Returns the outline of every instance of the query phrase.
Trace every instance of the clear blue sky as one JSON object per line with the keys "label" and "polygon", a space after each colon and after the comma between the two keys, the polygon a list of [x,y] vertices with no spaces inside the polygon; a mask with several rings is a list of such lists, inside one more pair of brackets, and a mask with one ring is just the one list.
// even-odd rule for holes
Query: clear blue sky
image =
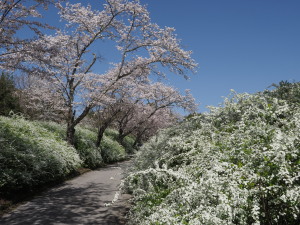
{"label": "clear blue sky", "polygon": [[185,82],[181,79],[172,79],[171,83],[181,89],[191,89],[193,95],[200,104],[200,111],[206,111],[205,105],[217,105],[223,101],[222,96],[227,96],[231,89],[241,92],[252,93],[263,90],[273,83],[277,83],[282,80],[294,81],[300,81],[300,0],[294,0],[187,0],[183,1],[177,0],[142,0],[141,2],[147,4],[152,20],[162,26],[176,27],[176,32],[186,48],[192,50],[194,59],[200,64],[196,75],[191,75],[191,79]]}
{"label": "clear blue sky", "polygon": [[[169,83],[181,90],[190,89],[197,102],[200,103],[200,112],[207,111],[205,105],[217,105],[223,101],[222,96],[227,96],[232,88],[239,93],[244,92],[252,93],[263,90],[273,83],[277,83],[282,80],[295,81],[300,81],[300,0],[294,0],[168,0],[141,0],[141,4],[147,4],[152,21],[163,27],[168,26],[176,28],[176,32],[186,50],[193,50],[193,57],[199,64],[198,73],[190,75],[191,79],[187,82],[181,77],[169,74]],[[97,9],[98,3],[101,9],[102,0],[77,0],[73,2],[92,3]],[[95,70],[99,69],[104,65],[96,65]]]}

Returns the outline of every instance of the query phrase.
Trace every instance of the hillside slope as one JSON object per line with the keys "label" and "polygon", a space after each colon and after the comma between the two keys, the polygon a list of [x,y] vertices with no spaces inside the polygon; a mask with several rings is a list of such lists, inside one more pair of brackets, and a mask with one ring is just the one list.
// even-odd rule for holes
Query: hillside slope
{"label": "hillside slope", "polygon": [[163,131],[143,146],[137,157],[134,170],[125,180],[124,189],[134,196],[129,224],[151,224],[156,225],[191,224],[198,225],[265,224],[295,225],[300,224],[300,114],[299,103],[291,104],[265,93],[250,94],[237,94],[233,92],[231,96],[225,100],[223,107],[210,108],[210,113],[197,115],[188,119],[177,126]]}
{"label": "hillside slope", "polygon": [[[25,194],[28,192],[34,192],[42,186],[59,181],[65,178],[82,167],[93,169],[102,166],[106,163],[116,162],[126,158],[125,148],[118,143],[116,138],[111,134],[116,131],[109,130],[105,134],[103,141],[99,149],[96,146],[97,133],[91,129],[80,127],[77,128],[75,146],[69,146],[65,140],[65,126],[51,122],[31,121],[27,120],[20,116],[6,117],[0,116],[0,200],[3,198],[13,199],[20,194]],[[0,209],[2,208],[2,204],[0,204]]]}

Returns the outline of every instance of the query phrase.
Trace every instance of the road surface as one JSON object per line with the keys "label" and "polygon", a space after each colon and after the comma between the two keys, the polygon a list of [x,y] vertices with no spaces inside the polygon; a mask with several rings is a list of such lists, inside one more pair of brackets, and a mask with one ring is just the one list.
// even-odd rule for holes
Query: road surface
{"label": "road surface", "polygon": [[127,202],[130,196],[122,194],[114,204],[110,204],[116,196],[120,182],[122,178],[124,170],[129,166],[130,162],[126,161],[95,170],[86,173],[46,192],[26,203],[18,207],[13,211],[0,218],[0,225],[65,225],[69,224],[88,225],[120,225],[125,224],[125,215],[128,210],[129,206]]}

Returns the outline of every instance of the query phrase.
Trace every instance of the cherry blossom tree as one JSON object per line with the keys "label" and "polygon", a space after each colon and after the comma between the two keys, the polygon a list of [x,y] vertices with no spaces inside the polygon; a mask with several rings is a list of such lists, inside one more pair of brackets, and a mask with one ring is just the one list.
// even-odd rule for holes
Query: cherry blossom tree
{"label": "cherry blossom tree", "polygon": [[64,120],[67,110],[64,103],[64,99],[61,93],[54,91],[56,90],[53,84],[45,80],[35,76],[27,76],[23,75],[22,78],[22,89],[18,90],[19,97],[21,102],[22,112],[31,119],[46,120],[60,122]]}
{"label": "cherry blossom tree", "polygon": [[133,147],[136,147],[142,145],[142,143],[146,141],[151,137],[157,134],[158,131],[165,128],[169,127],[173,125],[181,119],[180,115],[175,113],[171,108],[164,108],[158,111],[152,116],[138,127],[136,129],[133,133],[135,137],[135,142],[133,143]]}
{"label": "cherry blossom tree", "polygon": [[[70,144],[74,143],[75,128],[90,111],[94,107],[103,103],[114,101],[109,94],[121,87],[123,78],[130,77],[137,79],[143,79],[154,73],[161,75],[158,65],[166,67],[173,72],[186,76],[188,71],[194,70],[197,65],[191,57],[191,52],[182,49],[178,40],[174,34],[174,28],[161,28],[155,24],[151,23],[147,9],[137,1],[113,0],[107,0],[102,11],[94,10],[88,5],[75,4],[57,5],[60,10],[61,18],[66,21],[66,30],[58,32],[54,35],[45,35],[35,42],[34,46],[40,46],[44,51],[35,52],[35,57],[28,55],[26,59],[28,63],[39,64],[35,74],[52,83],[55,87],[55,91],[63,96],[68,113],[66,117],[67,127],[67,140]],[[93,49],[97,43],[104,40],[110,40],[115,42],[120,53],[120,61],[112,64],[112,68],[103,74],[92,73],[92,68],[99,57]]]}
{"label": "cherry blossom tree", "polygon": [[[121,144],[124,138],[130,134],[134,133],[139,136],[138,132],[142,130],[149,125],[155,127],[156,125],[161,124],[160,128],[163,128],[167,126],[172,113],[170,109],[174,107],[179,107],[184,109],[190,112],[194,112],[198,106],[195,103],[194,99],[191,95],[187,89],[186,95],[182,95],[175,89],[162,83],[157,82],[149,85],[140,85],[139,90],[143,93],[137,93],[142,96],[143,101],[135,102],[130,104],[126,104],[127,108],[121,112],[121,116],[118,117],[115,122],[116,122],[119,133],[119,140]],[[165,119],[165,123],[161,122]],[[145,129],[144,133],[145,132],[149,129]],[[151,121],[154,123],[151,125]],[[154,122],[157,123],[155,126]]]}
{"label": "cherry blossom tree", "polygon": [[[27,50],[32,48],[31,43],[35,36],[41,36],[42,34],[41,29],[45,29],[54,28],[47,24],[40,22],[38,18],[43,17],[39,11],[42,7],[47,10],[48,5],[59,1],[57,0],[31,0],[33,1],[25,0],[2,0],[0,3],[0,69],[5,70],[26,69],[26,64],[21,65],[25,60],[25,55],[31,52]],[[20,32],[24,29],[31,30],[33,35],[29,35],[25,38],[20,36]]]}
{"label": "cherry blossom tree", "polygon": [[[112,91],[109,94],[112,100],[106,102],[102,101],[101,104],[97,105],[94,110],[92,114],[93,120],[93,125],[98,128],[98,135],[96,145],[99,147],[105,131],[116,119],[119,116],[127,109],[126,105],[137,103],[142,100],[136,94],[134,89],[139,85],[135,83],[136,79],[122,79],[122,85],[119,85],[119,88]],[[131,80],[134,82],[125,82]]]}
{"label": "cherry blossom tree", "polygon": [[[196,105],[193,97],[188,93],[185,95],[181,95],[177,90],[162,83],[154,83],[146,79],[140,79],[138,80],[131,77],[127,77],[120,80],[121,85],[110,94],[113,100],[104,104],[103,102],[93,112],[93,116],[95,123],[98,128],[98,138],[97,145],[99,146],[105,130],[110,126],[114,125],[119,131],[119,140],[121,143],[125,136],[133,133],[137,134],[139,130],[143,130],[150,120],[156,121],[158,125],[159,119],[154,117],[164,116],[162,112],[170,112],[170,108],[177,106],[192,112],[196,110]],[[169,115],[165,115],[166,123],[167,123]],[[152,129],[145,129],[144,133]],[[166,127],[163,124],[160,128]]]}

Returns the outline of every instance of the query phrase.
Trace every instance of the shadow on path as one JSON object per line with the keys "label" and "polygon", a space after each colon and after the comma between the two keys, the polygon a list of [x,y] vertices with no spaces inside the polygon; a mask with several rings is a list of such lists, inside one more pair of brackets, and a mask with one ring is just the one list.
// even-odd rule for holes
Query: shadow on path
{"label": "shadow on path", "polygon": [[75,224],[83,224],[120,225],[125,224],[124,216],[128,210],[129,206],[127,202],[130,196],[128,195],[121,195],[120,199],[117,202],[110,206],[106,207],[104,204],[111,203],[118,189],[122,176],[122,172],[129,162],[122,162],[109,167],[89,172],[72,180],[66,182],[62,185],[46,192],[40,196],[25,204],[19,207],[12,212],[3,216],[0,220],[0,225],[28,225],[41,224],[46,225]]}

